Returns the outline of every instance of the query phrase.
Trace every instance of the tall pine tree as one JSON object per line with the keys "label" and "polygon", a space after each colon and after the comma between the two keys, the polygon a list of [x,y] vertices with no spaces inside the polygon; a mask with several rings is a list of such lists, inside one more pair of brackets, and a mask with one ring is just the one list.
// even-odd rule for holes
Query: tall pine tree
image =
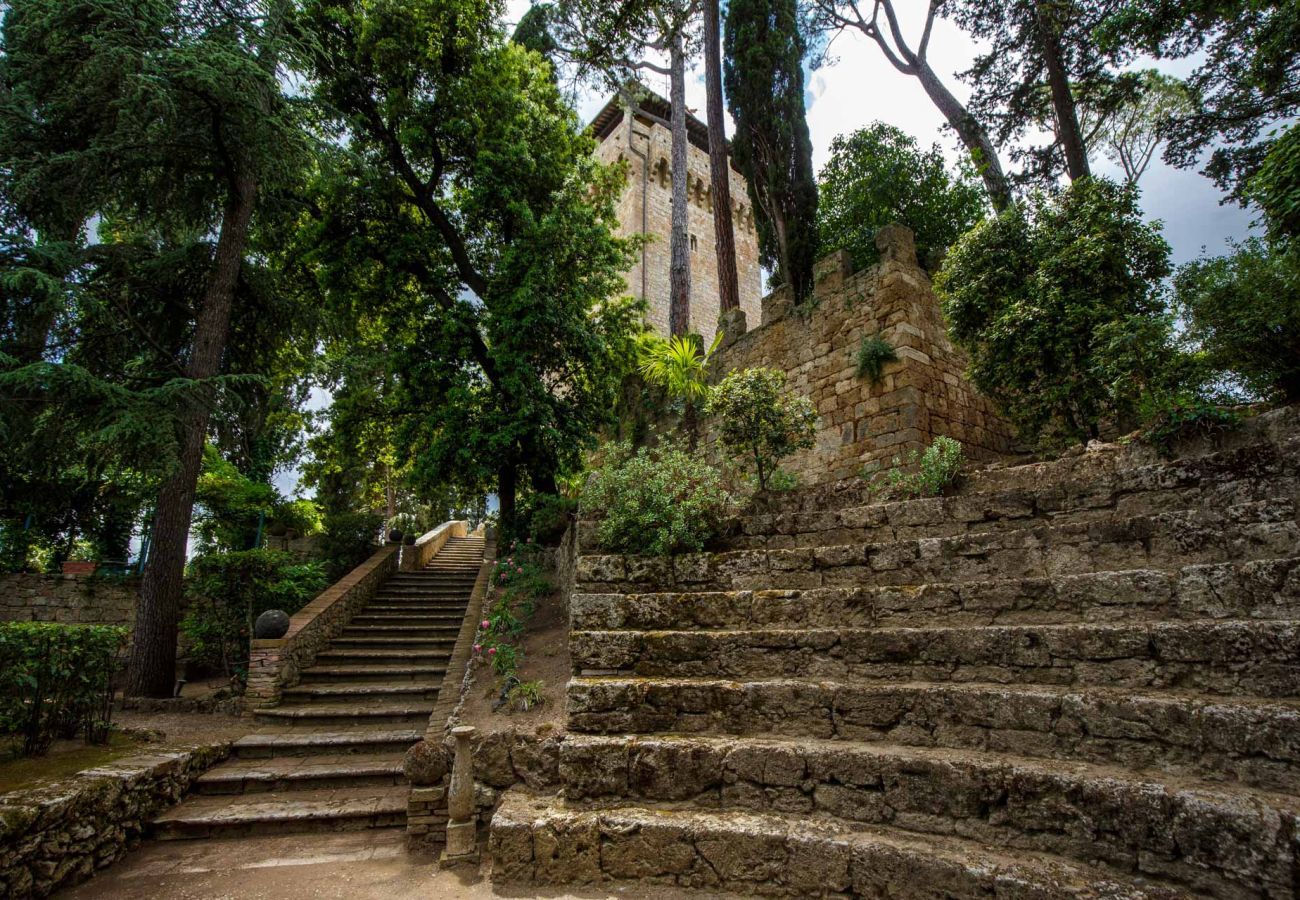
{"label": "tall pine tree", "polygon": [[752,202],[761,215],[757,217],[760,248],[764,263],[782,280],[792,285],[797,302],[811,297],[814,265],[818,253],[817,189],[812,162],[812,147],[805,114],[802,64],[807,45],[800,31],[796,0],[730,0],[726,17],[724,74],[730,108],[736,125],[733,152],[737,168],[747,177]]}

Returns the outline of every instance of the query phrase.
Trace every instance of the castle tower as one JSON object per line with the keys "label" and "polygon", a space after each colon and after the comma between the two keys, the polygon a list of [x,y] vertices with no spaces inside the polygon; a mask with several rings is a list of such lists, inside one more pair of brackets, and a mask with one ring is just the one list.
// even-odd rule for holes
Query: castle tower
{"label": "castle tower", "polygon": [[[616,207],[622,235],[645,234],[652,236],[627,275],[628,290],[634,297],[647,299],[649,324],[659,335],[669,334],[671,190],[671,131],[650,115],[667,121],[671,112],[667,100],[652,94],[640,101],[640,108],[651,114],[628,116],[618,98],[612,98],[590,124],[599,145],[595,154],[604,163],[627,162],[629,179]],[[690,331],[701,334],[707,345],[715,336],[720,308],[707,125],[688,115],[688,179],[691,285]],[[755,224],[745,179],[733,167],[729,169],[740,305],[752,327],[760,318],[762,280]]]}

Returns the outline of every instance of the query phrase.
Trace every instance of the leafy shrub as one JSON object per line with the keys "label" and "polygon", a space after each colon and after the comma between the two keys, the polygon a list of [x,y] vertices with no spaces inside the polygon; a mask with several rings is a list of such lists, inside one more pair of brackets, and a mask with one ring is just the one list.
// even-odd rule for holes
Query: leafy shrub
{"label": "leafy shrub", "polygon": [[884,364],[897,361],[897,353],[891,344],[878,335],[873,335],[864,338],[857,355],[857,374],[859,378],[866,378],[872,386],[880,383],[882,377]]}
{"label": "leafy shrub", "polygon": [[510,695],[518,684],[517,671],[523,660],[523,652],[518,642],[539,601],[553,592],[553,586],[543,573],[539,562],[540,548],[535,545],[521,545],[516,542],[511,545],[509,554],[497,560],[489,579],[490,601],[485,618],[481,621],[473,652],[478,661],[489,664],[498,680],[503,702],[509,701]]}
{"label": "leafy shrub", "polygon": [[[1143,220],[1134,188],[1122,188],[1101,178],[1088,178],[1052,195],[1037,194],[968,232],[952,247],[936,280],[953,338],[969,352],[971,380],[996,403],[1027,440],[1050,445],[1096,438],[1104,417],[1119,422],[1135,417],[1137,402],[1152,373],[1163,370],[1171,341],[1160,284],[1169,271],[1169,249],[1156,227]],[[1140,334],[1140,347],[1115,338]],[[1122,350],[1121,357],[1108,356],[1111,349]]]}
{"label": "leafy shrub", "polygon": [[1202,345],[1210,364],[1218,369],[1238,374],[1252,391],[1262,397],[1279,397],[1288,401],[1300,400],[1300,239],[1267,241],[1254,238],[1236,246],[1233,255],[1194,261],[1180,268],[1174,280],[1176,301],[1187,322],[1187,338]]}
{"label": "leafy shrub", "polygon": [[543,703],[542,689],[545,684],[540,680],[518,682],[513,685],[508,692],[507,699],[511,706],[521,711],[526,711]]}
{"label": "leafy shrub", "polygon": [[344,512],[327,514],[324,518],[324,528],[318,544],[328,580],[332,582],[341,578],[375,552],[383,518],[377,514]]}
{"label": "leafy shrub", "polygon": [[246,675],[252,624],[263,611],[278,609],[293,615],[329,584],[322,563],[301,563],[292,554],[269,550],[249,550],[198,557],[192,563],[187,589],[190,604],[181,623],[181,632],[186,640],[189,656],[197,663],[231,675]]}
{"label": "leafy shrub", "polygon": [[256,481],[246,476],[220,454],[216,447],[209,444],[204,447],[203,468],[197,483],[194,527],[200,552],[249,549],[255,544],[259,519],[262,515],[271,515],[280,501],[275,488],[269,484]]}
{"label": "leafy shrub", "polygon": [[720,418],[720,439],[724,446],[752,462],[759,489],[764,490],[779,461],[797,450],[813,446],[817,416],[810,400],[803,396],[791,397],[783,391],[787,379],[783,372],[765,368],[752,368],[728,374],[710,395],[707,412]]}
{"label": "leafy shrub", "polygon": [[656,448],[642,448],[633,454],[627,445],[613,445],[603,466],[595,472],[582,499],[582,508],[592,516],[601,516],[596,530],[600,541],[612,551],[660,555],[699,550],[719,532],[730,497],[717,468],[667,441]]}
{"label": "leafy shrub", "polygon": [[984,191],[967,164],[950,173],[939,145],[923,151],[914,138],[893,126],[878,122],[846,136],[836,136],[831,145],[831,159],[819,174],[818,224],[823,254],[841,248],[849,251],[857,270],[880,261],[874,237],[881,228],[895,221],[913,230],[920,264],[932,270],[946,249],[983,217],[986,206]]}
{"label": "leafy shrub", "polygon": [[954,439],[940,435],[922,453],[912,449],[905,460],[897,456],[893,460],[893,467],[886,473],[885,480],[888,487],[906,495],[917,497],[937,496],[959,477],[963,460],[962,445]]}
{"label": "leafy shrub", "polygon": [[1272,143],[1256,175],[1250,180],[1249,193],[1265,213],[1271,235],[1275,237],[1289,236],[1300,237],[1300,128],[1293,124],[1286,127]]}
{"label": "leafy shrub", "polygon": [[23,755],[44,754],[56,737],[72,737],[81,732],[89,743],[106,741],[111,712],[112,680],[128,633],[122,627],[28,622],[0,622],[0,732],[21,737]]}
{"label": "leafy shrub", "polygon": [[517,511],[517,529],[529,542],[548,547],[558,546],[578,508],[578,501],[574,498],[550,494],[532,493],[521,502]]}
{"label": "leafy shrub", "polygon": [[1176,444],[1183,440],[1233,428],[1240,424],[1241,418],[1237,413],[1210,400],[1190,393],[1147,399],[1142,412],[1144,426],[1140,433],[1140,438],[1151,445],[1164,457],[1172,456]]}

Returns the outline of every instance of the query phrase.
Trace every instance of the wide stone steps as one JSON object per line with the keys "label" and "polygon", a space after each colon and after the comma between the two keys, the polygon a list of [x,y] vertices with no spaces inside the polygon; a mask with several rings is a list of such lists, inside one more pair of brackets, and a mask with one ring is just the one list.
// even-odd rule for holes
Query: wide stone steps
{"label": "wide stone steps", "polygon": [[427,648],[444,648],[449,652],[454,645],[456,637],[454,634],[440,636],[417,636],[405,635],[396,637],[390,636],[352,636],[342,635],[331,642],[331,647],[340,649],[357,648],[419,650]]}
{"label": "wide stone steps", "polygon": [[381,613],[360,614],[352,619],[350,627],[369,629],[373,626],[403,625],[413,627],[438,627],[453,626],[458,628],[464,617],[463,611],[458,613],[405,613],[394,611]]}
{"label": "wide stone steps", "polygon": [[1190,622],[1075,625],[973,626],[914,628],[824,628],[729,631],[632,631],[572,632],[569,645],[575,672],[596,674],[747,679],[778,677],[923,681],[989,681],[1007,684],[1044,684],[1197,690],[1212,694],[1284,697],[1300,695],[1300,621],[1211,620]]}
{"label": "wide stone steps", "polygon": [[1173,572],[1145,569],[969,582],[789,590],[709,591],[646,594],[576,593],[571,598],[571,623],[575,630],[659,630],[681,628],[815,627],[821,625],[861,627],[911,627],[942,624],[956,625],[1100,623],[1221,618],[1248,619],[1300,619],[1300,558],[1186,566]]}
{"label": "wide stone steps", "polygon": [[434,679],[440,679],[447,671],[446,661],[441,664],[409,664],[389,665],[375,664],[340,666],[315,666],[305,671],[299,682],[299,686],[323,683],[365,681],[398,681],[402,680],[419,681],[426,684],[437,683]]}
{"label": "wide stone steps", "polygon": [[434,701],[409,699],[382,703],[357,700],[352,703],[334,703],[316,702],[288,703],[275,707],[254,710],[255,719],[260,722],[296,725],[313,725],[338,726],[351,722],[418,725],[425,723],[434,706]]}
{"label": "wide stone steps", "polygon": [[404,650],[400,649],[373,650],[369,649],[336,649],[332,647],[317,654],[317,661],[326,665],[353,662],[364,664],[371,664],[387,662],[422,662],[427,663],[446,659],[448,652],[441,648]]}
{"label": "wide stone steps", "polygon": [[1160,692],[1005,685],[789,680],[750,681],[581,677],[571,680],[567,695],[569,730],[603,735],[664,733],[802,737],[968,749],[1159,770],[1205,779],[1300,794],[1300,701],[1209,698],[1195,692]]}
{"label": "wide stone steps", "polygon": [[335,756],[345,754],[368,754],[383,757],[404,752],[423,737],[424,728],[352,728],[345,730],[270,730],[255,732],[244,736],[232,743],[232,755],[239,760],[291,757]]}
{"label": "wide stone steps", "polygon": [[302,684],[283,690],[282,695],[288,703],[313,702],[317,700],[331,700],[335,699],[372,701],[385,700],[401,700],[413,698],[435,700],[439,692],[438,687],[412,680],[387,682],[381,681],[369,681],[331,682]]}
{"label": "wide stone steps", "polygon": [[1116,768],[970,751],[842,742],[674,737],[635,738],[572,736],[560,746],[560,775],[566,799],[587,801],[688,802],[694,807],[809,815],[927,834],[959,834],[987,845],[1054,854],[1087,863],[1102,862],[1116,871],[1133,875],[1144,872],[1220,896],[1247,894],[1290,898],[1299,887],[1297,861],[1300,801],[1296,797]]}
{"label": "wide stone steps", "polygon": [[401,785],[330,789],[278,791],[237,796],[194,796],[155,819],[153,826],[155,836],[161,839],[240,836],[282,833],[286,831],[338,831],[401,826],[405,824],[409,787]]}
{"label": "wide stone steps", "polygon": [[460,623],[449,622],[445,624],[407,624],[364,626],[351,625],[342,631],[339,638],[346,638],[368,636],[417,637],[428,637],[455,636],[460,630]]}
{"label": "wide stone steps", "polygon": [[663,806],[601,805],[593,807],[533,796],[517,788],[506,792],[492,820],[490,845],[494,883],[547,885],[613,883],[669,885],[679,890],[721,890],[793,897],[840,896],[883,898],[1075,898],[1079,900],[1128,900],[1185,897],[1186,893],[1150,879],[1129,878],[1038,852],[996,851],[959,837],[927,835],[811,818],[805,815],[759,814]]}
{"label": "wide stone steps", "polygon": [[254,759],[235,760],[209,771],[195,780],[194,791],[202,795],[227,795],[292,790],[320,790],[352,787],[389,786],[405,783],[401,753],[385,755],[357,755],[281,757],[260,760]]}
{"label": "wide stone steps", "polygon": [[948,538],[931,538],[875,544],[858,543],[811,548],[688,554],[667,558],[585,554],[577,559],[577,591],[585,593],[659,593],[667,591],[729,591],[958,583],[1143,569],[1171,571],[1191,565],[1300,557],[1300,528],[1291,499],[1248,503],[1216,509],[1193,509],[1116,519],[1084,525],[1043,525],[1010,532],[983,532]]}

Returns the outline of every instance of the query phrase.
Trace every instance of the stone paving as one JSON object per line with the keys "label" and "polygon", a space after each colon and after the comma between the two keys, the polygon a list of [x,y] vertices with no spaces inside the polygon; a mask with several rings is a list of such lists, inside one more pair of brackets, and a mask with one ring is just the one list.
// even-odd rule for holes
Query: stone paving
{"label": "stone paving", "polygon": [[[155,819],[154,834],[161,839],[227,837],[294,832],[331,832],[404,826],[409,788],[402,773],[403,752],[422,738],[484,555],[483,538],[451,538],[424,571],[396,573],[303,674],[299,683],[285,690],[281,705],[253,710],[260,728],[234,742],[231,759],[200,776],[187,800]],[[394,830],[389,840],[400,848],[402,835]]]}

